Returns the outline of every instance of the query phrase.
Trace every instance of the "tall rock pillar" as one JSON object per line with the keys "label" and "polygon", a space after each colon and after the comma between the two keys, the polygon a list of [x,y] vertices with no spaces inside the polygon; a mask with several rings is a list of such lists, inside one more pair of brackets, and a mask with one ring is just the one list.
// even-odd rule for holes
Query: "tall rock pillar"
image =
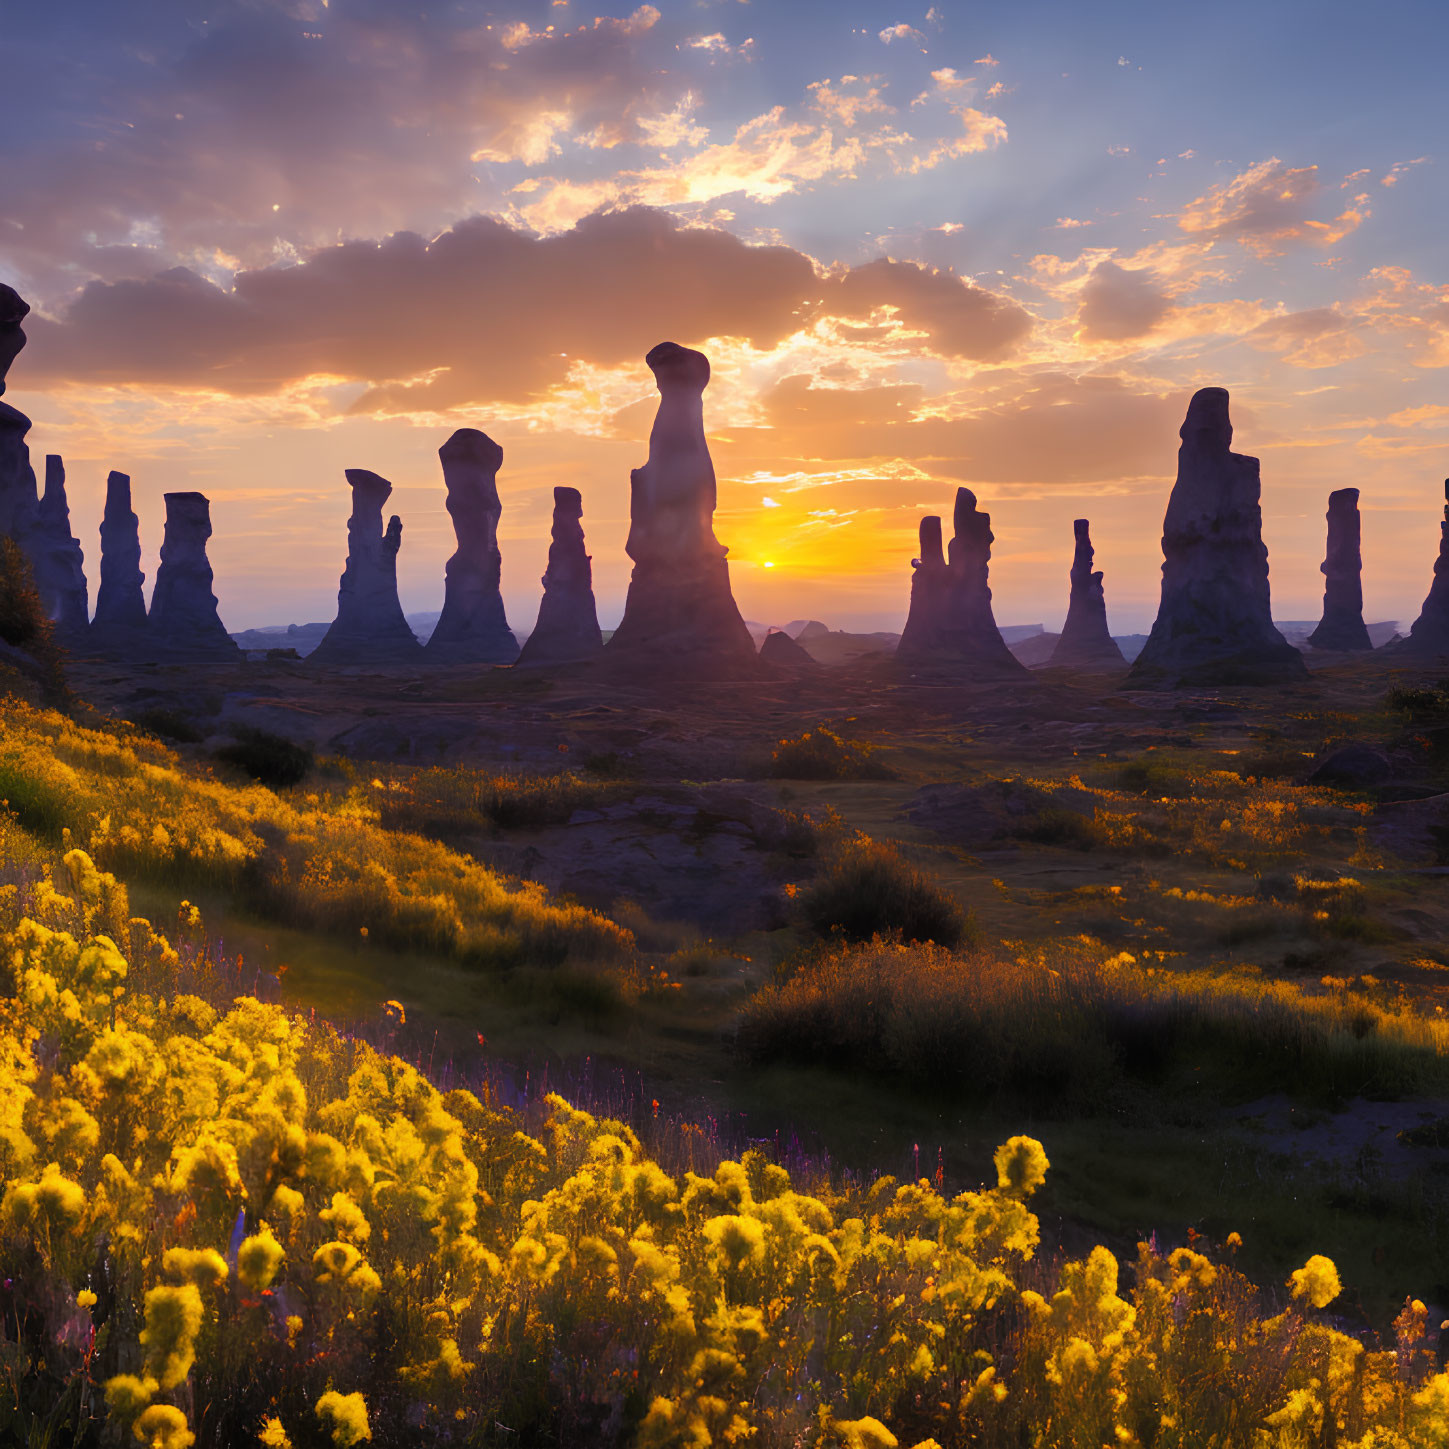
{"label": "tall rock pillar", "polygon": [[518,644],[508,625],[500,590],[501,555],[497,540],[497,524],[502,511],[495,477],[504,457],[500,446],[480,430],[458,429],[439,449],[447,493],[446,506],[454,524],[457,548],[446,564],[444,607],[425,649],[428,660],[441,663],[511,664],[518,656]]}
{"label": "tall rock pillar", "polygon": [[590,660],[601,652],[602,641],[592,584],[591,559],[587,552],[581,522],[582,504],[578,489],[561,486],[554,488],[554,504],[548,564],[542,582],[544,591],[535,628],[526,641],[517,661],[520,665],[576,663]]}
{"label": "tall rock pillar", "polygon": [[1161,600],[1153,630],[1128,675],[1128,687],[1208,686],[1277,683],[1303,677],[1307,671],[1301,655],[1278,633],[1271,620],[1268,555],[1262,540],[1259,460],[1230,451],[1233,434],[1227,390],[1210,386],[1193,395],[1181,430],[1177,477],[1165,513]]}
{"label": "tall rock pillar", "polygon": [[175,656],[233,658],[240,652],[218,616],[216,597],[212,591],[213,577],[206,546],[212,532],[208,499],[198,491],[165,494],[166,513],[164,539],[148,617],[153,646]]}
{"label": "tall rock pillar", "polygon": [[66,488],[63,459],[57,455],[47,455],[44,491],[39,503],[37,521],[30,547],[37,590],[61,640],[68,643],[77,643],[83,639],[89,628],[88,582],[84,570],[84,555],[80,544],[72,532]]}
{"label": "tall rock pillar", "polygon": [[623,665],[663,676],[687,674],[717,677],[755,673],[756,656],[753,642],[731,593],[726,553],[712,531],[717,485],[703,427],[702,395],[711,373],[704,354],[667,341],[654,347],[645,357],[661,393],[645,466],[631,473],[631,524],[626,549],[634,564],[623,620],[606,646],[606,654]]}
{"label": "tall rock pillar", "polygon": [[1102,571],[1093,571],[1094,553],[1087,519],[1076,519],[1074,523],[1075,546],[1074,559],[1070,574],[1069,608],[1062,632],[1051,657],[1051,664],[1081,667],[1109,667],[1126,663],[1120,648],[1111,637],[1107,621]]}
{"label": "tall rock pillar", "polygon": [[1430,590],[1407,638],[1395,645],[1394,649],[1441,655],[1449,653],[1449,478],[1444,483],[1446,504],[1443,521],[1440,527],[1441,537]]}
{"label": "tall rock pillar", "polygon": [[1327,516],[1327,539],[1325,560],[1320,568],[1326,579],[1322,620],[1307,641],[1313,648],[1341,651],[1368,651],[1373,647],[1362,616],[1362,586],[1361,525],[1358,488],[1348,488],[1330,492]]}
{"label": "tall rock pillar", "polygon": [[130,476],[114,470],[108,476],[104,512],[100,530],[101,546],[100,579],[92,628],[94,641],[103,648],[120,650],[136,648],[146,637],[147,614],[143,591],[144,575],[140,567],[141,549],[138,518],[132,509]]}

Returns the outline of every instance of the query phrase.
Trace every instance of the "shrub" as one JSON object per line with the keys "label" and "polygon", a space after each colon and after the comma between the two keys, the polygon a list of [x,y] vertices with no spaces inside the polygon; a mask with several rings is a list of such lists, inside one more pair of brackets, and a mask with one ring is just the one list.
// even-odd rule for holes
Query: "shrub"
{"label": "shrub", "polygon": [[875,757],[873,747],[858,742],[846,740],[822,725],[796,739],[779,741],[773,753],[770,774],[778,778],[809,780],[890,780],[898,778],[896,772]]}
{"label": "shrub", "polygon": [[153,707],[137,713],[133,722],[139,727],[156,736],[177,743],[199,743],[205,736],[190,716],[179,710],[163,707]]}
{"label": "shrub", "polygon": [[249,728],[238,732],[234,742],[215,751],[212,758],[235,767],[257,782],[272,789],[283,789],[299,784],[307,775],[313,763],[313,751],[284,737],[257,728]]}
{"label": "shrub", "polygon": [[46,699],[59,703],[68,698],[62,652],[55,639],[53,626],[36,589],[29,559],[12,537],[0,535],[0,640],[30,656],[35,661],[37,678]]}
{"label": "shrub", "polygon": [[933,941],[949,947],[959,944],[973,929],[970,919],[951,896],[889,846],[861,836],[842,845],[819,875],[799,894],[799,902],[809,924],[822,936],[837,931],[852,940],[865,940],[878,935],[898,935],[908,941]]}

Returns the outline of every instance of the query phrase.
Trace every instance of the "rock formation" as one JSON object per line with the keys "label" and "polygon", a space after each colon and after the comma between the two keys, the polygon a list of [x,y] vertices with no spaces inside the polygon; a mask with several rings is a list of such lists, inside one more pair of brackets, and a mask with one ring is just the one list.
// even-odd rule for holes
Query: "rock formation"
{"label": "rock formation", "polygon": [[776,629],[770,632],[762,643],[759,653],[760,661],[795,673],[814,670],[820,667],[812,655],[785,631]]}
{"label": "rock formation", "polygon": [[141,550],[138,519],[131,505],[131,481],[129,475],[112,470],[108,477],[104,511],[100,530],[101,544],[100,579],[92,628],[93,639],[100,647],[113,649],[136,648],[145,637],[147,618],[143,591],[144,575],[140,567]]}
{"label": "rock formation", "polygon": [[36,521],[28,543],[36,589],[60,639],[77,643],[89,628],[88,582],[85,574],[83,549],[71,530],[63,460],[59,455],[47,455],[44,493],[39,502]]}
{"label": "rock formation", "polygon": [[198,491],[165,494],[166,513],[164,539],[148,617],[152,647],[179,656],[233,658],[240,652],[219,618],[216,598],[212,591],[213,575],[205,549],[212,532],[208,499]]}
{"label": "rock formation", "polygon": [[581,495],[577,489],[562,486],[554,488],[554,506],[548,563],[542,581],[544,591],[535,628],[526,641],[518,658],[519,665],[581,662],[595,657],[603,648],[592,585],[591,559],[587,552],[581,522]]}
{"label": "rock formation", "polygon": [[1278,632],[1271,620],[1267,549],[1261,539],[1259,460],[1231,452],[1232,431],[1227,390],[1213,387],[1199,390],[1191,400],[1181,432],[1177,477],[1165,513],[1163,544],[1164,559],[1160,609],[1147,643],[1133,664],[1128,686],[1208,686],[1281,682],[1307,673],[1302,657]]}
{"label": "rock formation", "polygon": [[897,657],[910,665],[945,666],[972,674],[993,673],[1016,675],[1025,672],[1003,641],[994,619],[988,577],[992,535],[989,514],[979,511],[974,493],[962,487],[957,492],[953,521],[953,536],[943,559],[941,521],[932,515],[923,519],[920,526],[920,558],[915,560],[909,616],[897,650]]}
{"label": "rock formation", "polygon": [[617,661],[653,670],[721,677],[733,673],[753,674],[756,658],[754,643],[731,594],[726,553],[712,531],[717,485],[703,427],[702,394],[711,372],[704,354],[665,341],[645,357],[660,390],[660,403],[650,436],[648,462],[631,474],[631,524],[626,550],[634,563],[623,619],[606,646],[606,654]]}
{"label": "rock formation", "polygon": [[[8,535],[27,548],[37,522],[37,488],[26,439],[31,424],[28,417],[8,404],[0,403],[0,534]],[[22,324],[30,308],[11,287],[0,284],[0,396],[4,393],[6,376],[10,365],[27,343]]]}
{"label": "rock formation", "polygon": [[1405,650],[1421,653],[1449,654],[1449,478],[1444,483],[1446,505],[1441,530],[1439,553],[1434,566],[1433,581],[1420,613],[1411,628],[1409,636],[1393,646],[1396,651]]}
{"label": "rock formation", "polygon": [[441,614],[424,650],[429,661],[444,663],[511,663],[518,657],[518,644],[508,625],[500,590],[501,556],[497,540],[497,525],[502,510],[495,479],[503,458],[502,448],[478,429],[458,429],[439,449],[447,493],[446,506],[454,524],[457,548],[446,564],[445,600]]}
{"label": "rock formation", "polygon": [[1362,616],[1361,553],[1361,525],[1358,488],[1347,488],[1331,492],[1329,497],[1326,557],[1320,568],[1326,579],[1322,620],[1307,640],[1311,647],[1327,650],[1352,651],[1370,650],[1373,646]]}
{"label": "rock formation", "polygon": [[1094,552],[1089,533],[1089,519],[1078,519],[1074,521],[1075,545],[1074,561],[1070,573],[1069,607],[1062,633],[1051,655],[1051,664],[1081,667],[1108,667],[1125,664],[1124,656],[1108,630],[1102,572],[1093,570]]}
{"label": "rock formation", "polygon": [[337,615],[323,640],[308,658],[325,664],[378,664],[416,662],[422,658],[422,648],[406,621],[397,594],[396,563],[403,528],[400,519],[394,515],[383,532],[382,509],[393,488],[387,479],[364,469],[346,469],[345,474],[352,491],[352,509],[348,525],[348,557],[340,582]]}

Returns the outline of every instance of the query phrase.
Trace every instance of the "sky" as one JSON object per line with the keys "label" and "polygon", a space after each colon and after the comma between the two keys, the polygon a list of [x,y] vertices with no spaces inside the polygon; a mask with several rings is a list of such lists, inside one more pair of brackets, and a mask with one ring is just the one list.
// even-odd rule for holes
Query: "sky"
{"label": "sky", "polygon": [[1210,8],[1164,0],[975,0],[970,4],[669,0],[607,9],[567,0],[490,7],[463,0],[23,0],[7,10],[0,138],[0,272],[34,307],[5,398],[33,418],[32,454],[61,453],[94,592],[104,479],[111,468],[131,473],[148,577],[154,577],[167,491],[198,489],[212,498],[214,584],[228,628],[331,619],[345,553],[348,466],[383,473],[404,526],[398,585],[408,611],[439,609],[452,537],[436,450],[456,427],[480,427],[501,444],[503,597],[521,631],[536,617],[555,484],[580,488],[602,624],[617,623],[626,589],[629,469],[642,465],[657,395],[642,355],[665,338],[706,351],[714,368],[704,412],[720,487],[716,522],[743,614],[767,625],[813,616],[842,629],[899,629],[922,515],[950,516],[955,488],[968,485],[993,518],[992,586],[998,623],[1061,627],[1075,517],[1089,517],[1115,633],[1147,629],[1159,598],[1161,528],[1186,401],[1202,385],[1230,389],[1236,449],[1260,458],[1275,618],[1319,617],[1327,492],[1362,489],[1365,617],[1411,622],[1430,583],[1449,463],[1449,201],[1442,80],[1449,10],[1437,0],[1221,0]]}

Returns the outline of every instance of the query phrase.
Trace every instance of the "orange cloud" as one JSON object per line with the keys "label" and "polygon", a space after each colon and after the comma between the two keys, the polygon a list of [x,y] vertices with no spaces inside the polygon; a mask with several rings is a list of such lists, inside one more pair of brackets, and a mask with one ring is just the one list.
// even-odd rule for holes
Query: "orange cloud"
{"label": "orange cloud", "polygon": [[1355,230],[1369,214],[1367,206],[1355,204],[1330,221],[1312,219],[1307,213],[1323,188],[1315,166],[1289,168],[1272,156],[1190,202],[1176,220],[1180,230],[1196,237],[1235,240],[1262,258],[1280,255],[1293,244],[1331,246]]}

